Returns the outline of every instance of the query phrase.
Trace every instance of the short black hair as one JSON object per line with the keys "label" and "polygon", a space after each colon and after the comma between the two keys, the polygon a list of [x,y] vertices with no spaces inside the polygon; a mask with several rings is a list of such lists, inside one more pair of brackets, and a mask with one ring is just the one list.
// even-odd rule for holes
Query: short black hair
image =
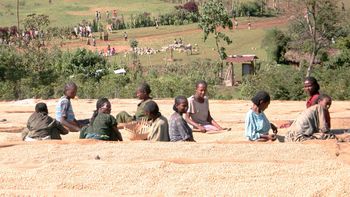
{"label": "short black hair", "polygon": [[316,92],[315,93],[319,91],[320,87],[318,83],[316,78],[314,77],[308,76],[310,77],[306,77],[304,81],[304,82],[309,81],[311,83],[312,87],[312,92]]}
{"label": "short black hair", "polygon": [[260,91],[256,93],[256,94],[251,100],[254,104],[258,106],[262,103],[270,102],[271,99],[269,93],[268,93],[265,91]]}
{"label": "short black hair", "polygon": [[48,113],[48,109],[46,104],[42,102],[40,102],[36,104],[35,108],[35,112],[40,113]]}
{"label": "short black hair", "polygon": [[77,88],[77,85],[73,82],[69,82],[65,84],[64,89],[64,93],[68,90],[73,88]]}
{"label": "short black hair", "polygon": [[208,86],[206,81],[202,80],[200,80],[196,82],[196,88],[201,84],[205,86],[206,88]]}
{"label": "short black hair", "polygon": [[151,89],[149,84],[145,82],[141,83],[138,87],[138,91],[139,90],[149,95],[151,93]]}
{"label": "short black hair", "polygon": [[330,99],[331,101],[332,99],[329,95],[325,94],[320,94],[317,98],[316,103],[318,103],[322,100],[326,98]]}
{"label": "short black hair", "polygon": [[159,108],[156,102],[152,101],[150,101],[146,103],[144,107],[144,111],[147,112],[148,112],[153,115],[157,115],[159,112]]}
{"label": "short black hair", "polygon": [[175,99],[174,105],[173,106],[173,110],[176,112],[178,112],[176,106],[180,104],[182,101],[186,100],[187,102],[187,98],[184,96],[177,96]]}

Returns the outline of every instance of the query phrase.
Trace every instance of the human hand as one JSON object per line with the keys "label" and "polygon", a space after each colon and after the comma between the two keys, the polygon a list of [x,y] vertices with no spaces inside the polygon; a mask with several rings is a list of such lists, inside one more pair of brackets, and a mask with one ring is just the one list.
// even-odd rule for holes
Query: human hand
{"label": "human hand", "polygon": [[277,127],[273,124],[271,122],[270,126],[271,124],[271,128],[274,134],[277,134],[278,132]]}
{"label": "human hand", "polygon": [[199,125],[198,124],[197,128],[199,131],[205,133],[206,131],[206,130],[203,126]]}
{"label": "human hand", "polygon": [[277,137],[275,134],[268,135],[269,137],[268,136],[269,140],[274,141],[278,138]]}

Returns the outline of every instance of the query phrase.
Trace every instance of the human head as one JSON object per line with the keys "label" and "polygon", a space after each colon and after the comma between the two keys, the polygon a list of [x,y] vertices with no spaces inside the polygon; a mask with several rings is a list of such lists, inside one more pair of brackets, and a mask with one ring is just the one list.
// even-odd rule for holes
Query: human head
{"label": "human head", "polygon": [[207,90],[207,83],[203,80],[201,80],[197,82],[196,85],[196,89],[195,96],[197,96],[199,98],[204,98],[205,94],[206,96]]}
{"label": "human head", "polygon": [[260,91],[250,100],[260,109],[258,110],[262,111],[266,110],[268,106],[270,103],[270,95],[265,91]]}
{"label": "human head", "polygon": [[96,103],[96,110],[101,113],[103,113],[110,114],[111,112],[111,104],[107,98],[100,98]]}
{"label": "human head", "polygon": [[320,94],[322,95],[319,95],[317,99],[317,103],[327,109],[329,109],[332,103],[332,99],[329,95],[325,94]]}
{"label": "human head", "polygon": [[69,98],[75,98],[77,91],[77,86],[74,82],[70,82],[66,84],[64,88],[64,95],[65,95]]}
{"label": "human head", "polygon": [[144,82],[145,83],[140,84],[137,89],[136,92],[136,96],[141,100],[145,100],[149,98],[149,94],[151,93],[151,89],[149,85],[150,84],[148,84]]}
{"label": "human head", "polygon": [[320,87],[316,79],[317,78],[311,77],[306,77],[304,81],[304,91],[310,95],[311,96],[318,93],[320,88]]}
{"label": "human head", "polygon": [[40,113],[44,113],[48,114],[48,109],[46,104],[42,102],[38,103],[37,103],[35,107],[35,112]]}
{"label": "human head", "polygon": [[188,108],[188,101],[186,97],[184,96],[177,96],[175,99],[175,103],[173,107],[173,109],[174,111],[182,114],[182,113],[186,113]]}
{"label": "human head", "polygon": [[144,111],[147,116],[151,119],[155,119],[160,116],[159,109],[159,108],[156,102],[152,101],[150,101],[146,103],[144,107]]}

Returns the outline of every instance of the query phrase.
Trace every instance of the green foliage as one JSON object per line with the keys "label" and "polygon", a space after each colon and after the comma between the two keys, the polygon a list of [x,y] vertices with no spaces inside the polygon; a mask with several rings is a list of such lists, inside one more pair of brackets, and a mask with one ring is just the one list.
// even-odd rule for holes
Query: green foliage
{"label": "green foliage", "polygon": [[264,90],[270,93],[272,99],[287,100],[299,100],[306,96],[303,95],[302,85],[304,74],[303,75],[304,70],[297,70],[292,67],[284,65],[278,65],[274,64],[270,65],[268,64],[263,66],[257,73],[256,75],[251,75],[246,78],[243,83],[241,87],[241,94],[244,99],[249,99],[254,96],[256,92],[260,90]]}
{"label": "green foliage", "polygon": [[194,23],[198,22],[199,18],[199,14],[196,12],[191,12],[185,9],[178,9],[172,12],[159,15],[159,23],[162,25],[182,25],[187,24]]}
{"label": "green foliage", "polygon": [[62,69],[67,72],[66,75],[80,75],[84,79],[92,78],[96,80],[98,80],[103,76],[105,75],[108,69],[107,60],[103,57],[98,54],[88,50],[84,49],[78,49],[72,54],[66,54],[69,55],[68,61],[64,64]]}
{"label": "green foliage", "polygon": [[218,31],[217,30],[218,27],[222,27],[224,30],[227,26],[230,29],[232,29],[233,25],[231,20],[228,15],[224,6],[221,0],[210,0],[206,2],[205,2],[201,11],[201,14],[199,24],[200,27],[203,31],[204,35],[204,40],[205,42],[208,38],[209,34],[213,34],[215,39],[217,51],[219,55],[221,60],[224,60],[227,56],[225,50],[225,48],[219,45],[220,40],[222,40],[226,42],[226,44],[231,44],[232,42],[230,38],[224,34]]}
{"label": "green foliage", "polygon": [[[272,99],[285,100],[302,100],[307,96],[303,91],[303,85],[302,83],[304,79],[305,68],[298,69],[285,65],[278,65],[275,64],[271,65],[266,65],[255,75],[250,76],[245,79],[241,87],[241,94],[244,99],[249,99],[259,90],[264,90],[270,93]],[[328,94],[335,100],[345,100],[350,99],[350,80],[349,82],[350,74],[347,68],[330,69],[319,67],[321,68],[315,69],[314,75],[317,79],[321,87],[320,92]],[[337,76],[335,80],[334,76]]]}
{"label": "green foliage", "polygon": [[336,43],[336,49],[338,49],[338,52],[334,55],[330,57],[329,61],[325,62],[324,65],[328,68],[334,69],[339,68],[345,67],[349,68],[350,66],[350,36],[346,37],[343,37],[338,39]]}
{"label": "green foliage", "polygon": [[131,39],[129,42],[130,46],[133,50],[138,47],[138,41],[135,39]]}
{"label": "green foliage", "polygon": [[[332,38],[337,38],[342,31],[341,24],[340,26],[342,20],[339,8],[337,6],[337,1],[333,0],[299,0],[296,9],[300,10],[292,22],[289,28],[289,32],[291,33],[291,42],[289,43],[289,47],[300,51],[305,53],[310,54],[309,66],[307,74],[308,76],[311,74],[312,66],[316,57],[322,49],[328,49],[331,43]],[[306,10],[306,13],[303,11]]]}
{"label": "green foliage", "polygon": [[239,2],[241,3],[238,2],[233,5],[232,14],[234,16],[240,17],[247,16],[261,17],[264,16],[271,16],[276,15],[275,10],[272,9],[268,7],[265,0],[254,0],[256,1]]}
{"label": "green foliage", "polygon": [[268,30],[262,42],[262,47],[264,47],[267,52],[269,57],[272,61],[276,61],[278,63],[283,63],[284,61],[284,55],[286,52],[287,48],[287,44],[290,40],[290,38],[282,31],[275,28],[274,29]]}
{"label": "green foliage", "polygon": [[316,77],[320,84],[321,88],[321,92],[325,93],[331,96],[333,99],[338,100],[349,100],[350,98],[350,79],[349,81],[350,75],[349,68],[347,67],[339,67],[341,68],[334,69],[320,68],[316,70],[315,71],[314,76]]}
{"label": "green foliage", "polygon": [[41,14],[39,15],[33,14],[29,14],[24,20],[24,28],[28,30],[35,30],[39,31],[44,30],[48,27],[50,23],[49,16]]}

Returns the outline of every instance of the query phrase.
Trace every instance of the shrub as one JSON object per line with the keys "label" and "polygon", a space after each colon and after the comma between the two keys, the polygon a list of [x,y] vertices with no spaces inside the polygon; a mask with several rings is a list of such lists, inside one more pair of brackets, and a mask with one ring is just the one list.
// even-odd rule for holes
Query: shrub
{"label": "shrub", "polygon": [[268,30],[262,42],[262,47],[264,47],[267,52],[268,55],[270,60],[275,61],[278,63],[283,63],[284,61],[284,53],[285,55],[287,49],[287,45],[290,39],[284,32],[275,28],[274,29]]}

